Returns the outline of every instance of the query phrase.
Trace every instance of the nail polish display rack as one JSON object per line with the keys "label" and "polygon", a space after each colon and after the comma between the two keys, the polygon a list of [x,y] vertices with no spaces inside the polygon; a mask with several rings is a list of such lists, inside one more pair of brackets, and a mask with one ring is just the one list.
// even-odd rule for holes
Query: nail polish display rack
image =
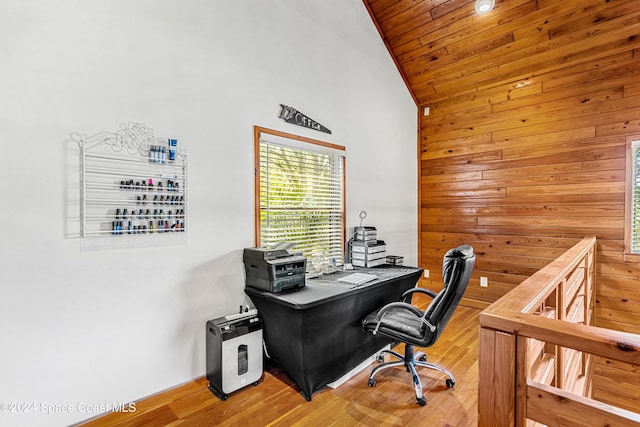
{"label": "nail polish display rack", "polygon": [[187,154],[177,140],[155,137],[152,129],[140,123],[120,124],[120,129],[115,132],[102,132],[92,136],[74,135],[80,147],[80,212],[82,245],[83,249],[101,249],[162,246],[186,243],[188,203]]}

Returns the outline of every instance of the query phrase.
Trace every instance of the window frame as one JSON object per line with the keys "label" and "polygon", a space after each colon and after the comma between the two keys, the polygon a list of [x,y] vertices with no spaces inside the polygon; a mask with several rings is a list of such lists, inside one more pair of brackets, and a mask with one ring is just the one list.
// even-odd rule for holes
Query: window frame
{"label": "window frame", "polygon": [[632,244],[633,240],[632,235],[634,230],[632,225],[633,219],[633,210],[634,200],[633,196],[634,190],[634,165],[636,160],[634,156],[634,146],[637,145],[640,149],[640,134],[635,135],[626,136],[626,159],[625,182],[625,212],[624,235],[624,261],[633,262],[640,262],[640,252],[632,252]]}
{"label": "window frame", "polygon": [[261,134],[272,135],[276,137],[309,144],[309,149],[313,152],[313,146],[325,147],[334,150],[342,151],[342,186],[341,215],[342,226],[340,240],[341,244],[342,262],[344,261],[346,226],[346,148],[343,146],[311,138],[258,126],[254,126],[254,241],[256,247],[261,246],[260,235],[261,235],[260,220],[261,207],[260,200],[260,183],[261,179],[260,164],[260,156]]}

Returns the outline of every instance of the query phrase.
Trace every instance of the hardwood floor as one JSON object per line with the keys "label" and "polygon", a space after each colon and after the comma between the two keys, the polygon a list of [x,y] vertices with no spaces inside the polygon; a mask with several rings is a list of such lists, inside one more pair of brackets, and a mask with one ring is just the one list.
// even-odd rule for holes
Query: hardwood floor
{"label": "hardwood floor", "polygon": [[[208,389],[205,377],[137,402],[135,413],[111,413],[82,424],[83,427],[107,426],[292,426],[400,426],[404,425],[465,427],[477,425],[478,375],[478,309],[459,307],[436,344],[426,350],[430,361],[448,367],[456,377],[456,386],[452,389],[446,388],[442,373],[423,368],[419,369],[427,402],[426,406],[420,407],[416,402],[410,376],[402,367],[388,369],[376,375],[377,386],[371,389],[366,382],[371,368],[364,370],[336,389],[326,388],[314,393],[312,401],[307,402],[287,375],[276,368],[267,369],[262,383],[232,393],[226,401],[219,400]],[[404,347],[400,344],[395,350],[402,353]]]}

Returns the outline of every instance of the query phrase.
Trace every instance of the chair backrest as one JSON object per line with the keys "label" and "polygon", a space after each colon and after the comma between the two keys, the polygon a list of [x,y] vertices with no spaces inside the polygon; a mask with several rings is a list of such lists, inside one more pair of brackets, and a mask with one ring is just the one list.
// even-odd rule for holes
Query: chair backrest
{"label": "chair backrest", "polygon": [[424,313],[424,317],[428,322],[437,328],[432,335],[430,344],[434,343],[443,331],[460,301],[467,287],[475,262],[475,255],[471,246],[467,245],[463,245],[456,248],[450,249],[445,255],[443,259],[443,288],[428,306]]}

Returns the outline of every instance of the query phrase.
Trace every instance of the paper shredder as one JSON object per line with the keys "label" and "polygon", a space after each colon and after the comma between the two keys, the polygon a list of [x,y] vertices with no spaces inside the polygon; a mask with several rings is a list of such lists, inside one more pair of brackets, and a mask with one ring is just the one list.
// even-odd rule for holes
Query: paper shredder
{"label": "paper shredder", "polygon": [[206,323],[206,371],[210,391],[222,400],[226,400],[230,393],[251,384],[258,385],[263,375],[262,321],[258,314],[253,309],[254,313],[237,314],[210,320]]}

